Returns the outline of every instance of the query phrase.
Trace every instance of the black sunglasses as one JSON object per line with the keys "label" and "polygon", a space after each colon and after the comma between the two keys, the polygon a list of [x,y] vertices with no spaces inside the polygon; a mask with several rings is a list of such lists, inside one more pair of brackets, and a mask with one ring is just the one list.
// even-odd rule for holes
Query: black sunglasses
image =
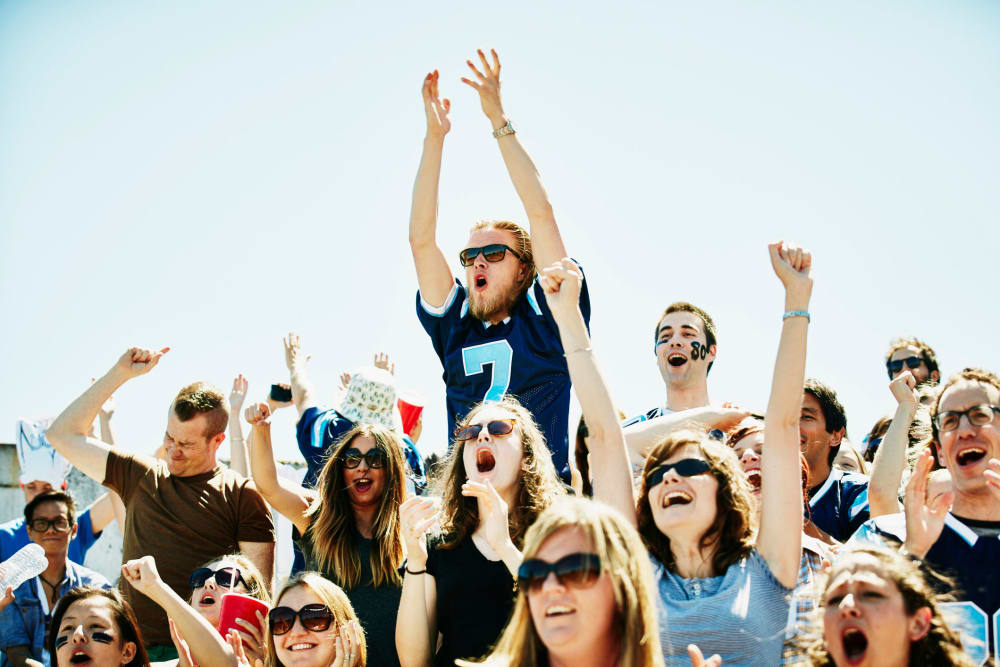
{"label": "black sunglasses", "polygon": [[550,573],[554,574],[561,586],[579,588],[589,586],[595,582],[601,571],[601,562],[597,555],[590,553],[572,553],[552,563],[537,559],[530,559],[523,562],[518,569],[517,579],[519,588],[526,592],[535,592],[539,591]]}
{"label": "black sunglasses", "polygon": [[671,470],[676,470],[677,474],[683,477],[690,477],[702,474],[710,471],[710,466],[705,460],[694,458],[686,458],[671,464],[663,464],[656,467],[646,478],[646,488],[650,489],[660,483],[667,472]]}
{"label": "black sunglasses", "polygon": [[890,378],[891,379],[893,375],[899,372],[903,369],[904,364],[911,370],[918,368],[924,360],[918,356],[912,356],[907,358],[895,360],[887,362],[887,366]]}
{"label": "black sunglasses", "polygon": [[972,407],[963,411],[949,411],[938,413],[934,418],[934,422],[940,432],[948,432],[956,430],[960,424],[961,417],[966,416],[972,426],[983,426],[993,421],[995,412],[1000,412],[1000,407],[984,403]]}
{"label": "black sunglasses", "polygon": [[523,259],[515,250],[504,244],[497,243],[479,247],[472,247],[462,250],[459,254],[459,258],[463,267],[471,266],[474,262],[477,256],[481,253],[487,262],[494,263],[502,261],[505,257],[506,252],[510,252],[519,259]]}
{"label": "black sunglasses", "polygon": [[55,531],[61,533],[69,531],[72,525],[66,517],[59,517],[55,519],[48,519],[40,518],[32,520],[29,525],[34,532],[41,533],[47,532],[52,527]]}
{"label": "black sunglasses", "polygon": [[[506,435],[512,432],[514,425],[515,419],[496,419],[487,423],[486,427],[489,434],[496,436]],[[474,439],[478,437],[483,427],[483,424],[476,424],[457,430],[455,436],[457,441],[461,442]]]}
{"label": "black sunglasses", "polygon": [[214,577],[217,584],[223,588],[230,588],[234,587],[236,583],[242,583],[246,589],[250,588],[237,567],[224,567],[214,571],[208,568],[199,568],[193,571],[189,580],[190,588],[195,589],[204,586],[207,580]]}
{"label": "black sunglasses", "polygon": [[304,629],[316,632],[322,632],[329,628],[333,620],[333,614],[327,605],[318,603],[305,605],[297,611],[287,606],[276,607],[270,610],[268,615],[270,631],[275,636],[283,635],[293,628],[297,616],[300,620]]}
{"label": "black sunglasses", "polygon": [[358,467],[363,459],[366,463],[368,468],[375,469],[386,467],[387,461],[387,455],[381,448],[374,448],[363,454],[357,448],[349,448],[340,456],[345,468],[349,469],[353,469]]}

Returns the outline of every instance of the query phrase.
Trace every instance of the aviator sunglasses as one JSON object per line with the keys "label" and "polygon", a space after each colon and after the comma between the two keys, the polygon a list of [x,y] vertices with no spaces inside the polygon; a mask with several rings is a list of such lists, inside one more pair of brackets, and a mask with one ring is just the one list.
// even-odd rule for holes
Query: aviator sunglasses
{"label": "aviator sunglasses", "polygon": [[922,357],[916,356],[912,356],[907,358],[887,362],[887,366],[891,380],[893,374],[900,372],[903,368],[904,364],[911,370],[918,368],[923,361]]}
{"label": "aviator sunglasses", "polygon": [[660,483],[667,472],[673,469],[679,475],[683,477],[693,477],[710,471],[709,465],[704,459],[690,458],[686,458],[671,464],[662,464],[653,469],[646,479],[646,488],[650,489]]}
{"label": "aviator sunglasses", "polygon": [[333,620],[333,614],[329,607],[324,604],[315,603],[306,605],[297,611],[287,606],[276,607],[270,610],[268,615],[269,625],[272,635],[277,636],[282,635],[290,631],[294,627],[296,615],[305,629],[310,631],[321,632],[329,628]]}
{"label": "aviator sunglasses", "polygon": [[486,261],[490,263],[494,263],[502,261],[505,257],[506,252],[510,252],[519,259],[523,259],[515,250],[504,244],[497,243],[479,247],[472,247],[462,250],[459,254],[460,263],[465,267],[471,266],[474,262],[477,256],[481,253]]}
{"label": "aviator sunglasses", "polygon": [[363,459],[369,468],[376,469],[385,467],[387,460],[387,456],[385,452],[379,448],[374,448],[363,454],[356,448],[349,448],[340,456],[345,468],[353,469],[358,467]]}
{"label": "aviator sunglasses", "polygon": [[[497,419],[489,422],[485,425],[490,435],[499,436],[510,434],[513,430],[515,419]],[[461,442],[474,439],[478,437],[484,425],[480,424],[476,424],[457,430],[455,436],[457,441]]]}
{"label": "aviator sunglasses", "polygon": [[592,585],[600,575],[601,569],[601,562],[597,555],[590,553],[572,553],[552,563],[537,559],[529,559],[523,562],[518,569],[517,578],[519,588],[527,592],[535,592],[539,591],[550,573],[554,574],[558,582],[565,587],[582,588]]}
{"label": "aviator sunglasses", "polygon": [[241,583],[248,589],[250,588],[238,569],[234,567],[224,567],[214,571],[208,568],[199,568],[193,571],[189,580],[190,588],[195,589],[204,586],[207,580],[214,577],[217,585],[223,588],[230,588],[235,587],[236,583]]}

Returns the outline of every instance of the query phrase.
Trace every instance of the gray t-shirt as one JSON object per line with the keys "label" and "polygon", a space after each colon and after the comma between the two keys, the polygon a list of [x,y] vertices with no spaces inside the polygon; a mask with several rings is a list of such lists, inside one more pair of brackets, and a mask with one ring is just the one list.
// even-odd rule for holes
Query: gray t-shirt
{"label": "gray t-shirt", "polygon": [[731,565],[723,576],[685,579],[669,571],[654,557],[650,556],[659,595],[660,637],[666,666],[690,667],[687,644],[697,644],[705,655],[719,654],[727,667],[743,665],[772,667],[780,662],[792,591],[777,580],[756,548],[747,557]]}

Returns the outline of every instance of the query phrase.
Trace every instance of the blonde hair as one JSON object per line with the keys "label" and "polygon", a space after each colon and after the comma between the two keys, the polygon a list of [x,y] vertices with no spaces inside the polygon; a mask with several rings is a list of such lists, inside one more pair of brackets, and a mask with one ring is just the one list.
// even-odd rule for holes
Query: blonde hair
{"label": "blonde hair", "polygon": [[[275,598],[275,606],[279,606],[282,595],[299,586],[308,587],[331,611],[334,616],[330,628],[339,633],[339,626],[349,621],[356,621],[360,622],[345,592],[338,586],[324,577],[320,573],[307,571],[296,574],[285,581]],[[267,667],[283,667],[276,654],[275,642],[268,623],[266,628],[267,640]],[[365,667],[367,659],[367,647],[364,631],[359,636],[357,667]]]}
{"label": "blonde hair", "polygon": [[370,557],[373,584],[376,588],[383,585],[402,586],[402,580],[398,571],[403,561],[404,555],[399,520],[399,507],[405,497],[405,466],[402,453],[405,446],[398,434],[383,425],[360,424],[349,431],[334,445],[317,481],[317,495],[305,514],[312,519],[308,534],[317,567],[335,578],[336,583],[346,588],[353,588],[361,584],[361,567],[355,518],[344,480],[342,455],[358,436],[370,437],[375,443],[375,447],[386,453],[385,486],[372,525],[372,539]]}
{"label": "blonde hair", "polygon": [[503,220],[485,220],[478,222],[471,227],[470,232],[493,229],[510,232],[515,238],[514,250],[520,257],[520,261],[528,267],[524,277],[518,286],[517,293],[519,295],[527,291],[536,276],[530,233],[520,225],[511,221]]}
{"label": "blonde hair", "polygon": [[[510,508],[509,523],[510,536],[515,545],[521,545],[526,531],[538,515],[558,497],[565,495],[566,491],[559,480],[544,438],[529,411],[513,398],[507,395],[501,401],[478,404],[469,411],[458,428],[465,428],[479,411],[491,407],[498,407],[513,414],[515,421],[515,429],[520,429],[523,461],[517,498]],[[453,548],[475,529],[479,522],[477,499],[462,495],[462,486],[467,480],[463,457],[463,442],[454,442],[446,462],[447,473],[438,480],[438,491],[442,498],[442,529],[447,538],[441,548]]]}
{"label": "blonde hair", "polygon": [[[601,562],[602,573],[610,577],[614,591],[616,611],[612,631],[616,633],[619,651],[617,664],[626,667],[659,667],[664,664],[658,637],[656,591],[651,567],[638,534],[618,512],[600,503],[580,498],[567,497],[556,501],[540,515],[525,535],[524,560],[534,557],[549,537],[561,530],[576,529],[583,533]],[[537,633],[525,591],[518,594],[512,616],[493,651],[481,663],[492,666],[529,667],[546,663],[547,650]],[[458,665],[471,665],[476,663],[459,661]]]}

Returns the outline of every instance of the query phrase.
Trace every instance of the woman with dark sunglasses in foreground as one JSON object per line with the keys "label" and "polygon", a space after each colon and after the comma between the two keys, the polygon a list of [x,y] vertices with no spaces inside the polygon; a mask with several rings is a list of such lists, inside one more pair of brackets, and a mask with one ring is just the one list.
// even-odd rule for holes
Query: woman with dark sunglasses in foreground
{"label": "woman with dark sunglasses in foreground", "polygon": [[253,428],[249,440],[251,473],[258,489],[273,508],[288,518],[303,535],[299,544],[306,558],[306,567],[320,573],[345,591],[369,639],[369,664],[378,667],[398,667],[395,647],[396,621],[402,586],[403,542],[400,535],[399,508],[405,496],[404,442],[394,431],[379,425],[359,424],[331,447],[331,453],[320,473],[315,491],[278,479],[270,436],[269,411],[265,402],[248,407],[244,415]]}
{"label": "woman with dark sunglasses in foreground", "polygon": [[[527,667],[563,665],[588,666],[658,667],[663,665],[657,630],[656,592],[648,559],[642,557],[645,550],[635,529],[619,513],[603,504],[580,498],[565,498],[556,501],[538,517],[526,534],[523,560],[518,573],[519,592],[512,617],[492,653],[481,663],[493,667]],[[472,666],[472,662],[459,661],[459,665]]]}
{"label": "woman with dark sunglasses in foreground", "polygon": [[595,361],[588,334],[575,301],[582,279],[576,266],[567,259],[543,271],[542,282],[560,332],[573,383],[589,428],[595,497],[619,509],[636,525],[651,555],[660,601],[660,638],[667,665],[690,665],[688,645],[697,644],[727,665],[778,665],[789,611],[789,597],[799,569],[802,513],[798,423],[804,378],[811,258],[807,252],[778,243],[769,246],[773,269],[785,287],[785,312],[765,426],[766,447],[762,462],[761,516],[758,530],[748,483],[731,449],[701,432],[672,436],[652,449],[645,463],[638,507],[633,500],[628,453],[607,385]]}
{"label": "woman with dark sunglasses in foreground", "polygon": [[407,548],[407,560],[396,632],[396,647],[402,666],[454,665],[456,659],[477,659],[486,654],[498,638],[509,617],[515,597],[514,580],[521,562],[520,548],[529,525],[553,500],[565,494],[543,437],[530,412],[508,396],[497,402],[477,404],[462,420],[439,483],[443,488],[440,521],[442,533],[429,543],[425,536],[438,519],[438,509],[432,498],[412,497],[400,507],[402,529]]}

